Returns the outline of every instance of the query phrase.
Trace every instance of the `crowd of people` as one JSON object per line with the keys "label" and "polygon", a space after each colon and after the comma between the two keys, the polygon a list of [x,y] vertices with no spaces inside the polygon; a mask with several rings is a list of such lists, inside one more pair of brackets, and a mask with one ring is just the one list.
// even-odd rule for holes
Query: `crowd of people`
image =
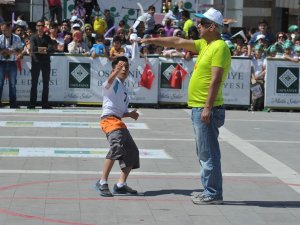
{"label": "crowd of people", "polygon": [[[188,51],[180,46],[176,48],[161,47],[157,45],[140,43],[140,39],[151,37],[179,37],[194,40],[200,39],[199,31],[197,27],[197,21],[192,19],[189,11],[185,10],[179,4],[177,8],[168,11],[160,24],[155,23],[154,15],[156,10],[153,5],[149,6],[147,12],[138,17],[135,23],[130,27],[122,20],[116,25],[109,9],[103,11],[104,18],[99,21],[98,17],[92,15],[92,11],[99,12],[100,8],[96,1],[87,1],[79,0],[75,1],[75,7],[70,19],[62,19],[61,12],[61,0],[49,0],[50,18],[37,21],[35,27],[29,26],[21,14],[13,24],[7,23],[2,23],[0,41],[1,48],[0,69],[0,98],[2,93],[4,75],[6,70],[14,74],[9,76],[10,98],[10,106],[13,108],[17,107],[15,93],[16,74],[15,69],[10,68],[15,64],[2,66],[4,61],[19,62],[25,54],[32,57],[34,80],[38,79],[39,70],[43,71],[44,86],[42,105],[46,108],[50,108],[47,98],[50,65],[35,69],[39,62],[49,62],[49,55],[56,53],[77,54],[90,56],[94,59],[99,56],[107,57],[111,60],[123,55],[129,57],[146,57],[150,54],[154,54],[169,57],[179,57],[189,60],[198,53]],[[298,34],[298,26],[294,25],[290,26],[287,32],[279,32],[275,35],[271,33],[268,24],[264,19],[260,21],[257,28],[242,30],[234,34],[229,33],[231,20],[224,19],[221,36],[229,48],[232,56],[251,57],[253,61],[251,83],[257,87],[253,88],[252,99],[253,110],[263,110],[263,93],[265,73],[265,57],[285,58],[295,62],[299,62],[300,50],[300,38]],[[35,81],[32,88],[29,108],[34,108],[36,104],[36,92]],[[42,49],[46,52],[36,51]],[[9,55],[9,59],[4,58]]]}

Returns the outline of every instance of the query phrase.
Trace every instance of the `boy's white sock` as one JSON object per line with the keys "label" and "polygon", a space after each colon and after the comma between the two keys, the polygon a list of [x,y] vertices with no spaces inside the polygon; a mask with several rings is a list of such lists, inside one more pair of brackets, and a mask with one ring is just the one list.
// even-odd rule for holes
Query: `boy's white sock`
{"label": "boy's white sock", "polygon": [[105,180],[100,180],[100,185],[107,184],[107,181]]}
{"label": "boy's white sock", "polygon": [[117,183],[118,188],[122,188],[124,186],[128,184],[125,182],[123,183]]}

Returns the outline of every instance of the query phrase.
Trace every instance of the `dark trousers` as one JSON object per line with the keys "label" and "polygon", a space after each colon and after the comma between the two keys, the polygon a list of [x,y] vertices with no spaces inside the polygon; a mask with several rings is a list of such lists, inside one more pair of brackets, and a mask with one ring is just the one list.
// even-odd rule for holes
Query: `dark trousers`
{"label": "dark trousers", "polygon": [[0,61],[0,103],[1,101],[2,95],[4,83],[5,83],[5,75],[9,76],[8,77],[9,83],[9,91],[10,105],[11,107],[15,107],[17,105],[16,102],[16,92],[17,74],[17,65],[15,61]]}
{"label": "dark trousers", "polygon": [[50,62],[44,62],[40,63],[32,62],[31,74],[32,80],[30,96],[30,105],[32,106],[36,106],[37,96],[37,90],[38,82],[40,71],[42,71],[43,88],[42,95],[42,106],[47,106],[48,104],[49,87],[50,75]]}
{"label": "dark trousers", "polygon": [[62,6],[60,5],[56,5],[58,6],[50,6],[49,8],[50,12],[51,22],[54,22],[55,20],[55,14],[56,16],[56,17],[58,24],[61,24],[62,20]]}

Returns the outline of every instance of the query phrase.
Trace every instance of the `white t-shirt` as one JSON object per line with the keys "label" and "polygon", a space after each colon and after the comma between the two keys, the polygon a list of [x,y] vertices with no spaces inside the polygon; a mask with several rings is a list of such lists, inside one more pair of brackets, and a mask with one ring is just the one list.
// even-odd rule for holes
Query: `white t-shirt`
{"label": "white t-shirt", "polygon": [[264,58],[257,59],[254,57],[253,56],[252,63],[252,68],[253,66],[255,76],[257,76],[262,72],[264,63]]}
{"label": "white t-shirt", "polygon": [[128,96],[127,90],[123,83],[122,83],[120,79],[116,78],[112,84],[109,88],[106,88],[107,84],[107,81],[104,82],[102,91],[103,95],[103,104],[102,109],[103,111],[101,117],[111,115],[118,116],[116,117],[122,118],[124,114],[128,112],[129,97]]}

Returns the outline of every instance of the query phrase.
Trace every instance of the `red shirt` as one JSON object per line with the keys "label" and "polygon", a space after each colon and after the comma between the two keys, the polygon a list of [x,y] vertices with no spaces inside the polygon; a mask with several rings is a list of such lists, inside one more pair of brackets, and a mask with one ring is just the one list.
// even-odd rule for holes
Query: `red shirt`
{"label": "red shirt", "polygon": [[48,5],[50,6],[54,6],[61,5],[61,0],[48,0]]}

